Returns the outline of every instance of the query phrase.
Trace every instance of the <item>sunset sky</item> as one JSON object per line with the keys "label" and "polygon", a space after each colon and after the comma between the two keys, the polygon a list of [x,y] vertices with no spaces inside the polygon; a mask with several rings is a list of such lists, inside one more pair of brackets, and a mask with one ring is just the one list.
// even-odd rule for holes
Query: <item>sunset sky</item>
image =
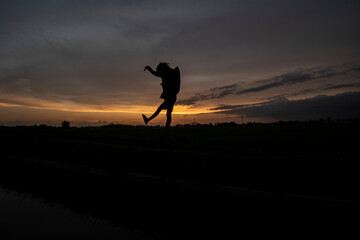
{"label": "sunset sky", "polygon": [[[30,1],[5,0],[0,2],[0,125],[41,124],[58,124],[65,119],[79,125],[92,124],[101,121],[131,124],[142,124],[141,113],[151,114],[163,100],[159,98],[161,92],[160,79],[143,70],[147,64],[155,68],[160,61],[169,62],[171,67],[180,67],[182,84],[174,110],[173,123],[189,123],[195,120],[202,123],[231,121],[240,122],[243,115],[245,121],[269,122],[281,120],[305,120],[330,117],[335,119],[360,117],[360,0],[285,0],[267,1],[263,0],[211,1],[158,1],[56,0]],[[165,124],[165,115],[153,120],[152,125]]]}

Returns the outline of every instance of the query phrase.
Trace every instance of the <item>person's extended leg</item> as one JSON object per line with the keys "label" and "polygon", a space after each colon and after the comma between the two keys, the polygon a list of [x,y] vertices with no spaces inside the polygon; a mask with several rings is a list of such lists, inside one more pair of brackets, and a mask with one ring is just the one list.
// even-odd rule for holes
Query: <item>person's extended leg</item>
{"label": "person's extended leg", "polygon": [[158,115],[161,111],[162,110],[164,109],[164,103],[162,103],[151,117],[147,118],[143,113],[142,116],[146,125],[150,120],[151,120],[157,116],[158,116]]}

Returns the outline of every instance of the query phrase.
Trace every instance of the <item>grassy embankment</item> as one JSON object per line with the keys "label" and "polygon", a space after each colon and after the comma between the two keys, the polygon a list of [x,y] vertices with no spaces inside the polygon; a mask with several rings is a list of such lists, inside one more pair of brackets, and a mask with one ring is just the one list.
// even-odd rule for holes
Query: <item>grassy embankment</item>
{"label": "grassy embankment", "polygon": [[232,126],[199,126],[173,127],[166,138],[161,137],[163,128],[118,126],[79,128],[27,127],[0,127],[2,156],[15,156],[20,158],[59,162],[74,165],[84,165],[106,170],[112,174],[120,176],[124,173],[134,172],[173,178],[239,186],[247,188],[271,191],[314,195],[333,196],[342,198],[359,199],[356,184],[358,180],[358,148],[356,141],[360,132],[359,122],[335,123],[337,122],[326,122]]}

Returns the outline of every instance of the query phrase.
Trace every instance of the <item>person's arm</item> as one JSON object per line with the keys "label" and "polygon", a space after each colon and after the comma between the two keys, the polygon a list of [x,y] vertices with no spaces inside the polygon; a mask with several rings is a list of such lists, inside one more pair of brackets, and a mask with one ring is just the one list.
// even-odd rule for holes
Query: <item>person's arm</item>
{"label": "person's arm", "polygon": [[146,66],[144,69],[144,71],[147,70],[155,76],[158,77],[162,77],[160,75],[149,66]]}

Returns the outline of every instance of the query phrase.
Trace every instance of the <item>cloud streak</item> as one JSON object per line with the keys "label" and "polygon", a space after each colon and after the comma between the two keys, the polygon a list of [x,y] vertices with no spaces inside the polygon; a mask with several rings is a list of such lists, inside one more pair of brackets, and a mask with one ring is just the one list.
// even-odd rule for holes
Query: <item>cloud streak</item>
{"label": "cloud streak", "polygon": [[224,105],[211,109],[217,111],[216,114],[222,114],[240,116],[245,116],[248,118],[266,118],[274,120],[303,120],[316,119],[330,117],[336,119],[359,118],[360,116],[360,92],[345,92],[347,93],[338,94],[334,96],[328,96],[320,95],[315,97],[302,100],[289,100],[284,97],[268,101],[263,103],[251,105]]}
{"label": "cloud streak", "polygon": [[360,88],[360,82],[352,82],[354,83],[342,84],[327,84],[323,86],[321,86],[317,88],[312,88],[304,89],[300,91],[296,92],[283,94],[279,94],[274,96],[262,98],[261,100],[268,100],[266,101],[287,97],[285,98],[300,96],[312,93],[319,93],[324,91],[333,90],[343,89],[347,89],[358,90],[356,89]]}
{"label": "cloud streak", "polygon": [[[288,86],[323,78],[331,78],[337,76],[341,76],[353,72],[360,73],[360,66],[354,63],[349,64],[344,64],[337,66],[331,66],[319,68],[313,68],[301,70],[277,76],[267,79],[259,80],[254,83],[259,86],[244,89],[240,89],[242,84],[234,84],[210,89],[208,93],[199,93],[189,98],[178,101],[178,104],[183,105],[193,105],[198,102],[213,99],[219,99],[231,95],[242,95],[251,93],[255,93],[276,88],[283,86]],[[353,84],[345,84],[333,86],[324,89],[324,90],[337,89],[348,87],[358,87],[360,83],[355,83]],[[310,92],[316,90],[304,90],[300,93]]]}

